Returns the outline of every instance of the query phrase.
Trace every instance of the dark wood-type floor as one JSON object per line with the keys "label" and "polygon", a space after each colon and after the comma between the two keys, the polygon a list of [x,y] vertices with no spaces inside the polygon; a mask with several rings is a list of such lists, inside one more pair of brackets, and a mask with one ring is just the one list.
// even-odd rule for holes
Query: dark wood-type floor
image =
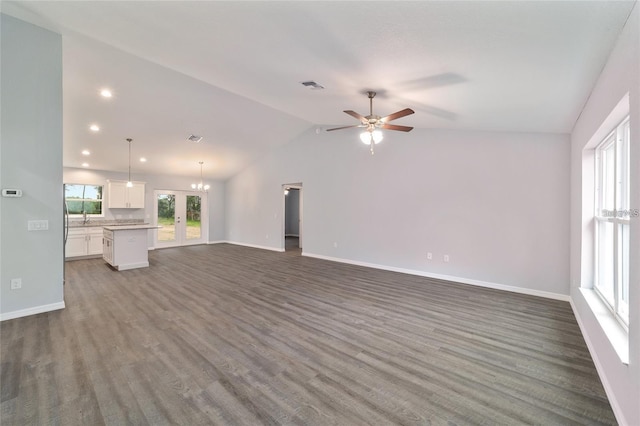
{"label": "dark wood-type floor", "polygon": [[615,424],[615,419],[568,303],[450,283],[302,257],[294,250],[285,254],[223,244],[150,251],[150,268],[116,272],[99,259],[67,262],[66,310],[1,322],[1,425],[42,425],[282,424],[351,425],[418,424],[540,424],[544,425]]}

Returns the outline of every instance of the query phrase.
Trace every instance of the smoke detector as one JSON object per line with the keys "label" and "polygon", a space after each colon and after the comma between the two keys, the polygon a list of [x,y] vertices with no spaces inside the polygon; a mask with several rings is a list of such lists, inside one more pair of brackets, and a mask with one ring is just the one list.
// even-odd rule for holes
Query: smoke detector
{"label": "smoke detector", "polygon": [[204,137],[191,134],[187,139],[187,140],[191,142],[198,143],[202,140],[202,138]]}

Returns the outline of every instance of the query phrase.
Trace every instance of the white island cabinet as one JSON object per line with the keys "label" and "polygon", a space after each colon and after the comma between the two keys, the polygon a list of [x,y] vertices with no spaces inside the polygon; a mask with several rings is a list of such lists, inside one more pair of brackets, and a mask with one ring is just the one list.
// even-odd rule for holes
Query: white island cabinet
{"label": "white island cabinet", "polygon": [[148,257],[148,230],[158,228],[157,226],[149,225],[131,225],[129,226],[108,226],[104,227],[103,236],[103,257],[106,262],[118,270],[123,270],[147,267],[149,266]]}

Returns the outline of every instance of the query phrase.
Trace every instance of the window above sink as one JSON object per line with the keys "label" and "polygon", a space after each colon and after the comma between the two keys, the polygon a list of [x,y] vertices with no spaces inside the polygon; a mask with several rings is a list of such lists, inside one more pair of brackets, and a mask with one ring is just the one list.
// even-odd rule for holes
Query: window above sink
{"label": "window above sink", "polygon": [[90,184],[64,184],[64,197],[68,212],[70,217],[81,218],[86,214],[86,217],[104,217],[103,200],[103,186]]}

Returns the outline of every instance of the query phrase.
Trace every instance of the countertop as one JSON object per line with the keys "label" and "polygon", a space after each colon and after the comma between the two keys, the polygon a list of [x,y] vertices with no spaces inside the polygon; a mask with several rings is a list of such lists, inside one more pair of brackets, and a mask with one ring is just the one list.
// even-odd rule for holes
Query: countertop
{"label": "countertop", "polygon": [[103,229],[116,232],[119,231],[129,230],[148,229],[157,229],[162,227],[148,224],[133,224],[131,225],[119,225],[103,226]]}
{"label": "countertop", "polygon": [[80,220],[73,219],[69,221],[69,228],[88,228],[110,226],[120,226],[143,225],[149,225],[141,219],[136,220],[136,219],[130,220],[132,219],[124,220],[125,219],[115,220],[92,219],[85,223]]}

